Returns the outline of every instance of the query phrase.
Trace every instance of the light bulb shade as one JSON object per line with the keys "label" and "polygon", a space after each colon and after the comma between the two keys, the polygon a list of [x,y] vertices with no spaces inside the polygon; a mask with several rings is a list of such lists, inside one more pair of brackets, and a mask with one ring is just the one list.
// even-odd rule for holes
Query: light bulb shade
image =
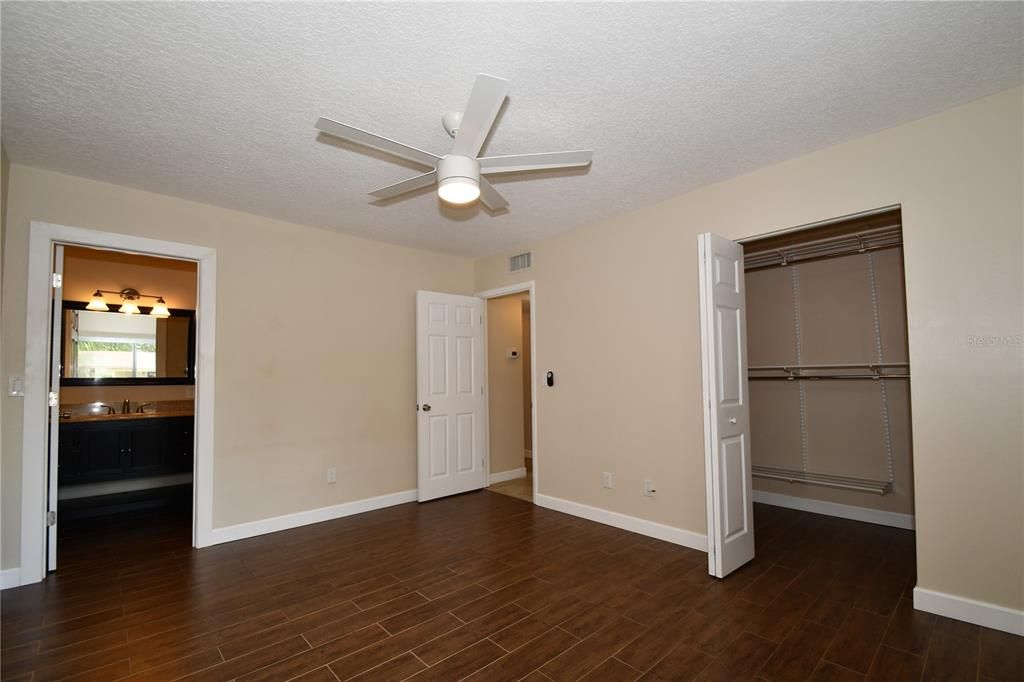
{"label": "light bulb shade", "polygon": [[139,309],[135,302],[131,300],[125,300],[121,305],[118,312],[128,315],[137,314],[141,313]]}
{"label": "light bulb shade", "polygon": [[96,291],[89,302],[86,306],[86,310],[99,311],[109,311],[109,308],[102,296],[101,292]]}
{"label": "light bulb shade", "polygon": [[155,317],[162,318],[166,318],[170,316],[170,313],[163,298],[159,298],[150,311],[149,315]]}
{"label": "light bulb shade", "polygon": [[438,188],[438,195],[445,202],[458,205],[467,204],[472,202],[478,199],[480,194],[479,183],[475,179],[464,177],[452,177],[440,181]]}
{"label": "light bulb shade", "polygon": [[480,175],[480,165],[476,159],[462,156],[449,155],[441,159],[437,164],[438,184],[438,196],[444,201],[451,204],[462,205],[470,203],[478,199],[480,195],[479,179]]}

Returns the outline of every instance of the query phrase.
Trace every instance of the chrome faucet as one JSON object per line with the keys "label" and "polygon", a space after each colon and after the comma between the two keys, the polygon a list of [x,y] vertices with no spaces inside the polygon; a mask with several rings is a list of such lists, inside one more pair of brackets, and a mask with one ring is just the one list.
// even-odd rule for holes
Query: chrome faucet
{"label": "chrome faucet", "polygon": [[143,403],[139,403],[137,409],[137,413],[145,413],[145,407],[155,407],[155,402],[145,402]]}
{"label": "chrome faucet", "polygon": [[130,413],[131,409],[130,408],[130,400],[126,398],[123,402],[122,409],[122,414],[126,414]]}

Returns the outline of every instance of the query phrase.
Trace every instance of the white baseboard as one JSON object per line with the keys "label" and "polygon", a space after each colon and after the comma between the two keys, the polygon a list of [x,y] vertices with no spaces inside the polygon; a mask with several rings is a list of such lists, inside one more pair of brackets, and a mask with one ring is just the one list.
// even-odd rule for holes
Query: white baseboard
{"label": "white baseboard", "polygon": [[872,509],[868,508],[824,501],[757,490],[753,490],[753,501],[770,505],[805,511],[842,518],[911,530],[915,528],[913,515]]}
{"label": "white baseboard", "polygon": [[358,500],[311,510],[213,529],[211,533],[211,544],[219,544],[335,519],[414,501],[417,499],[417,491],[413,489],[396,493]]}
{"label": "white baseboard", "polygon": [[0,570],[0,589],[6,589],[21,586],[21,575],[20,567],[6,569]]}
{"label": "white baseboard", "polygon": [[1024,636],[1024,611],[1011,609],[1006,607],[949,594],[915,587],[913,593],[913,608],[1017,635]]}
{"label": "white baseboard", "polygon": [[58,500],[65,500],[136,491],[191,483],[193,479],[192,473],[177,474],[155,477],[151,477],[96,483],[65,486],[60,487],[58,493]]}
{"label": "white baseboard", "polygon": [[490,474],[488,483],[493,484],[525,477],[527,476],[527,471],[525,467],[521,467],[519,468]]}
{"label": "white baseboard", "polygon": [[707,552],[707,539],[706,535],[631,516],[554,497],[538,494],[533,501],[536,505],[644,535],[701,551]]}

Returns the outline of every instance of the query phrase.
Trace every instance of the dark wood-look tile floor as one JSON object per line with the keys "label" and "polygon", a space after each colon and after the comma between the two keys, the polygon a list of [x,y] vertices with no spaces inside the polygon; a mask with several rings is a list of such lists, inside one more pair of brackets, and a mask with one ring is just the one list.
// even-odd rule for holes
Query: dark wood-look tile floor
{"label": "dark wood-look tile floor", "polygon": [[420,505],[411,504],[197,551],[190,549],[188,513],[172,516],[169,510],[62,525],[61,569],[43,583],[2,593],[2,679],[7,680],[393,680],[724,680],[1022,680],[1024,639],[915,611],[909,602],[914,576],[913,533],[766,506],[757,506],[758,559],[722,582],[706,575],[706,555],[483,491]]}

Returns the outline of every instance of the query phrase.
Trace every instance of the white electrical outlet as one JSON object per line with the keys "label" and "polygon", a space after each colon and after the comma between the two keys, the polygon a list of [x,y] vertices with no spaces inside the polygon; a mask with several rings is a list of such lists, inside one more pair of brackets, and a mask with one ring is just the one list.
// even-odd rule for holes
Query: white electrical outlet
{"label": "white electrical outlet", "polygon": [[611,472],[603,472],[603,476],[602,479],[603,483],[603,487],[609,489],[613,488],[613,477]]}
{"label": "white electrical outlet", "polygon": [[326,479],[328,484],[333,484],[337,482],[337,469],[332,467],[327,470]]}
{"label": "white electrical outlet", "polygon": [[644,479],[643,483],[644,487],[644,496],[654,496],[656,492],[651,479]]}

